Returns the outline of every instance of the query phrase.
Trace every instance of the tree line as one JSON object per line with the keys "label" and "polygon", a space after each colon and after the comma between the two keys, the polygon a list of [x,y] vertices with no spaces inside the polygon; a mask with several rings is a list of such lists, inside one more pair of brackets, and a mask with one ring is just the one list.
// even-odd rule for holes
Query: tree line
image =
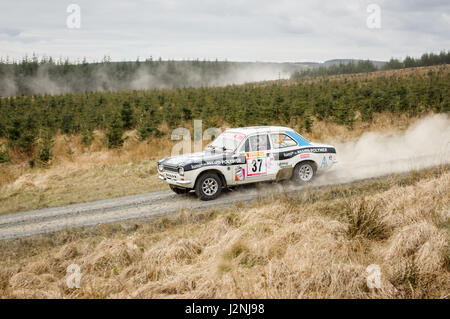
{"label": "tree line", "polygon": [[6,161],[10,150],[32,157],[37,155],[45,163],[51,156],[52,137],[57,133],[70,135],[81,134],[83,143],[88,146],[93,140],[93,131],[97,129],[106,132],[106,142],[109,147],[120,147],[123,142],[123,134],[125,130],[136,129],[139,139],[144,140],[170,134],[171,130],[195,119],[202,119],[205,127],[218,127],[224,124],[234,127],[257,125],[285,125],[293,127],[301,131],[310,130],[314,119],[325,120],[351,127],[358,115],[364,121],[370,121],[374,113],[389,111],[393,113],[415,115],[430,111],[437,112],[450,112],[449,88],[450,82],[448,67],[444,66],[427,72],[415,72],[404,76],[388,75],[358,79],[351,76],[341,79],[322,79],[285,85],[274,83],[264,85],[250,84],[237,86],[141,90],[114,92],[90,92],[55,95],[23,95],[12,97],[0,98],[0,137],[7,141],[0,148],[0,161]]}
{"label": "tree line", "polygon": [[356,62],[342,63],[336,64],[329,66],[322,66],[301,71],[292,72],[291,79],[294,80],[301,80],[307,78],[311,78],[323,76],[338,75],[373,72],[379,70],[391,70],[415,67],[429,66],[445,64],[450,64],[450,51],[447,52],[443,51],[440,54],[428,53],[423,54],[420,58],[415,58],[408,56],[402,61],[392,58],[379,69],[374,63],[369,60],[360,60]]}
{"label": "tree line", "polygon": [[109,57],[105,57],[102,62],[89,63],[85,60],[72,62],[67,59],[56,60],[52,58],[32,56],[26,57],[19,61],[11,61],[0,57],[0,96],[11,96],[20,95],[77,93],[97,91],[107,91],[138,90],[156,88],[172,88],[214,86],[220,86],[251,81],[255,81],[254,77],[260,73],[271,73],[274,79],[279,72],[287,72],[296,66],[292,64],[275,63],[212,61],[188,60],[178,61],[147,58],[143,61],[112,62]]}

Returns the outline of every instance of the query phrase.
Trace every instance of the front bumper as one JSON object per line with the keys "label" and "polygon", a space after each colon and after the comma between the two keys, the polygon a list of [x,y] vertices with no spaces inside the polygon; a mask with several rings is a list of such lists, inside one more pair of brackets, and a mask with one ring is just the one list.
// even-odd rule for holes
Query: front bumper
{"label": "front bumper", "polygon": [[164,176],[164,173],[159,173],[159,174],[158,178],[163,181],[167,182],[169,184],[175,185],[188,188],[191,186],[192,182],[189,180],[180,180],[182,179],[178,176],[172,176],[169,178],[168,176]]}

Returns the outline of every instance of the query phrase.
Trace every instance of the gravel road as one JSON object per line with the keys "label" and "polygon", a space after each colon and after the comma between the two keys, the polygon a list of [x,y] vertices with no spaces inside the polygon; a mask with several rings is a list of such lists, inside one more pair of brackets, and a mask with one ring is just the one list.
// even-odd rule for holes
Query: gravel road
{"label": "gravel road", "polygon": [[[268,192],[273,193],[286,190],[279,184],[262,184],[255,186],[247,186],[235,191],[226,190],[219,198],[213,201],[199,201],[192,192],[186,195],[178,195],[170,191],[163,191],[90,202],[23,212],[0,215],[0,240],[10,239],[52,232],[68,228],[87,226],[94,226],[99,224],[130,220],[151,218],[160,215],[177,212],[183,209],[197,209],[215,206],[222,206],[229,205],[238,201],[251,201]],[[293,191],[292,185],[289,191]]]}

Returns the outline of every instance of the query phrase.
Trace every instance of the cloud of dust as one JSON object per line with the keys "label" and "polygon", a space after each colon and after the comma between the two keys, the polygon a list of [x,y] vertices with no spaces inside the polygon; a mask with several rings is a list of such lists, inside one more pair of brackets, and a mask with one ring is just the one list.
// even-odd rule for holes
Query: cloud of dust
{"label": "cloud of dust", "polygon": [[391,131],[382,133],[370,132],[365,133],[357,140],[344,143],[331,143],[337,148],[337,158],[339,162],[317,179],[317,183],[321,184],[350,182],[356,180],[421,169],[442,164],[450,163],[450,117],[445,114],[434,114],[419,120],[413,124],[405,131]]}
{"label": "cloud of dust", "polygon": [[[450,163],[450,116],[443,114],[435,114],[423,118],[414,123],[406,131],[370,132],[365,133],[353,141],[343,143],[330,141],[326,143],[336,146],[338,163],[329,169],[320,173],[310,186],[335,185],[398,173],[421,169]],[[233,198],[245,199],[251,196],[260,196],[265,197],[269,194],[281,193],[301,190],[306,186],[288,182],[284,183],[245,185],[239,190],[239,194],[233,193]]]}

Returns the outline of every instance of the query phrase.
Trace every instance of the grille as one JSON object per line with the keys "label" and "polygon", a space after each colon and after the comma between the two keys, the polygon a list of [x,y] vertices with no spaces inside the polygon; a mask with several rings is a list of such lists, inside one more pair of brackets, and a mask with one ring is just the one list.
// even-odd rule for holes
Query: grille
{"label": "grille", "polygon": [[174,172],[178,172],[178,168],[176,167],[165,165],[163,165],[164,170]]}

